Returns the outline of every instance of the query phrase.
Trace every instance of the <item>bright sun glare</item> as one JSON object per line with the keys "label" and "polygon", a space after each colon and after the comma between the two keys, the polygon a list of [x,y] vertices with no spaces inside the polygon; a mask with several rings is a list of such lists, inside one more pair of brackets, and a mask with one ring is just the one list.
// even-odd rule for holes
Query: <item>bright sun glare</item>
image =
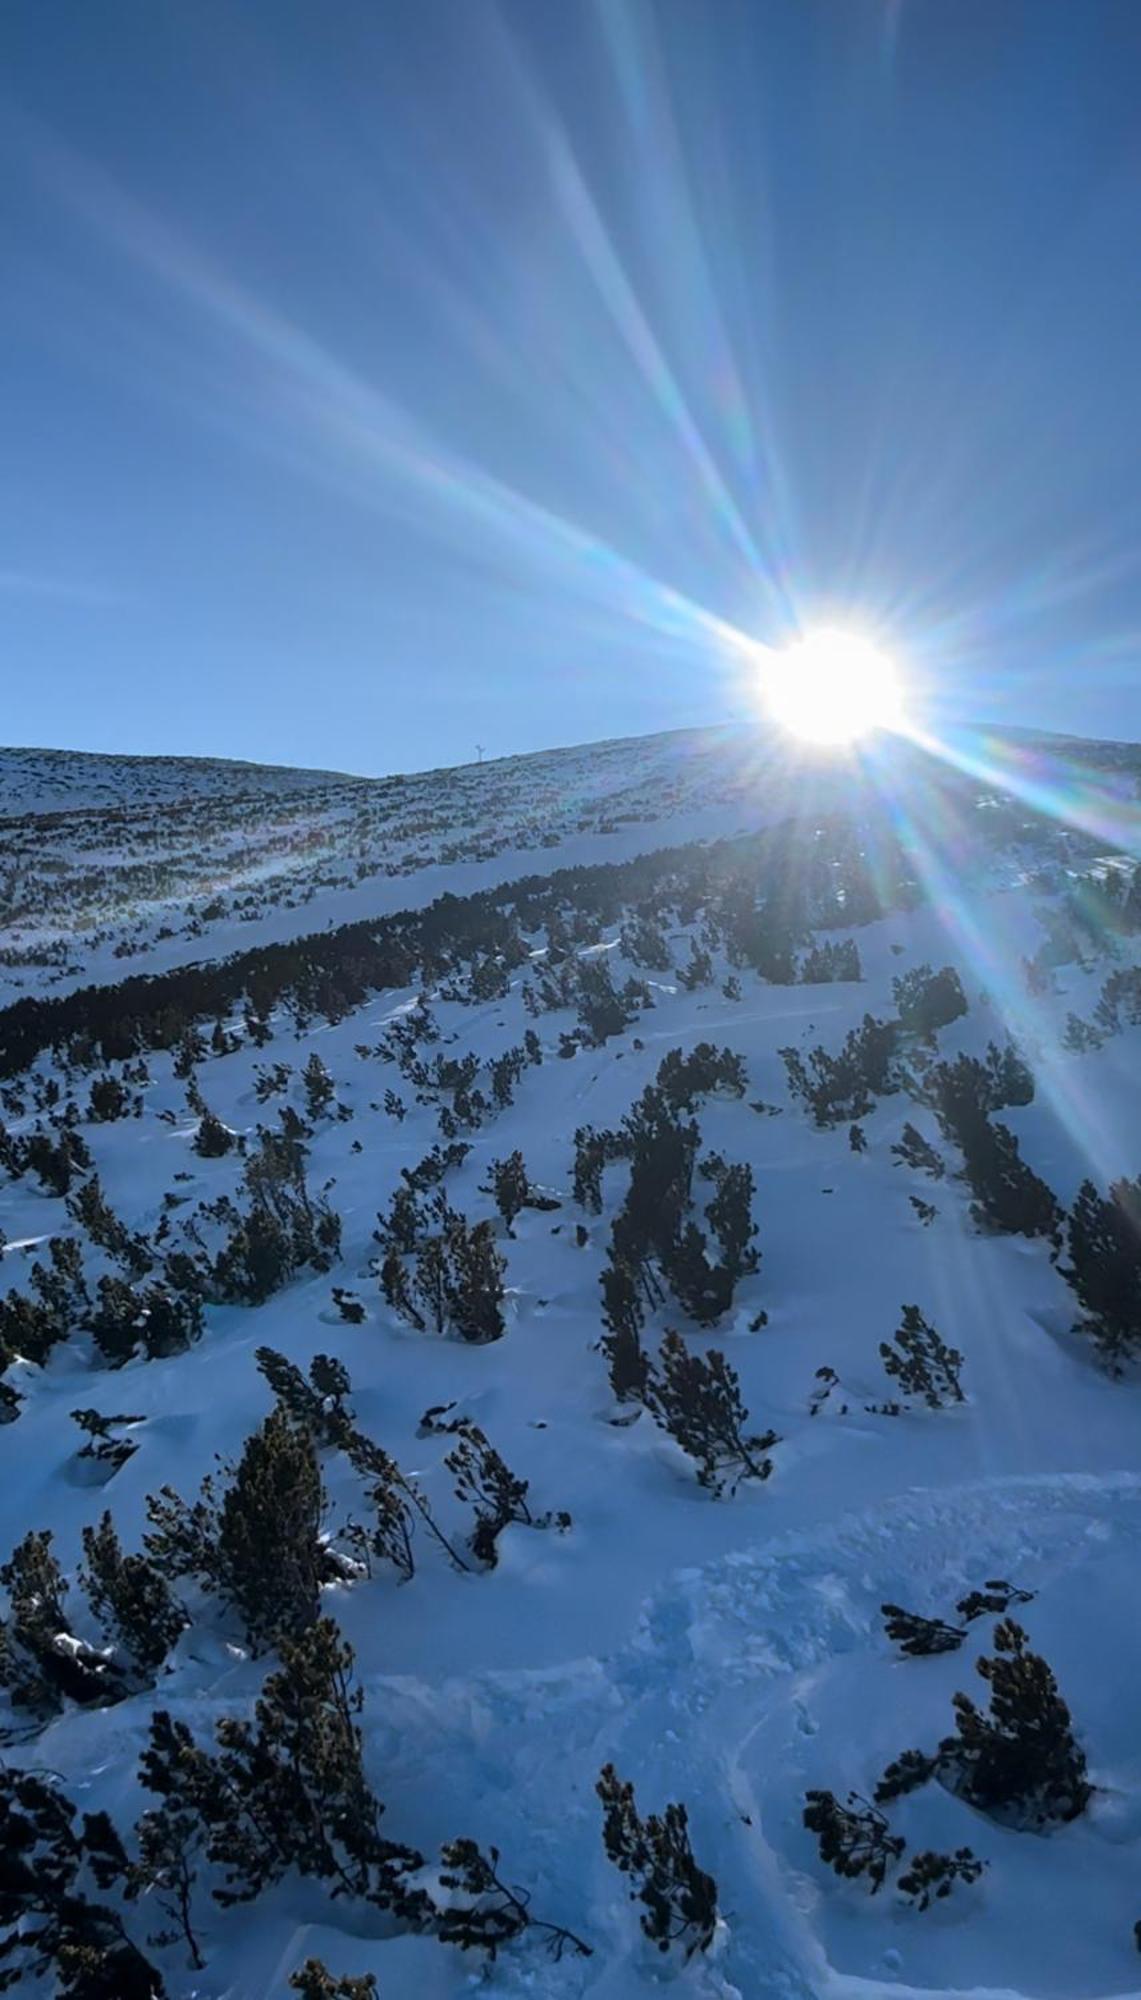
{"label": "bright sun glare", "polygon": [[843,746],[876,729],[898,727],[902,718],[902,692],[899,677],[891,660],[866,639],[837,629],[818,629],[783,650],[767,655],[762,670],[762,693],[773,716],[783,728],[800,739],[822,745]]}

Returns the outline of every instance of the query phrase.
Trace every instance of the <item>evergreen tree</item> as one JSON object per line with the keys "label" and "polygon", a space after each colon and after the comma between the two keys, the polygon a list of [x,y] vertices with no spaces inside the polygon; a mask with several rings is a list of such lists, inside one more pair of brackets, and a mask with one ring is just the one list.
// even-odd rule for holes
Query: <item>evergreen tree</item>
{"label": "evergreen tree", "polygon": [[83,1527],[84,1566],[79,1577],[95,1617],[109,1630],[133,1666],[144,1678],[156,1673],[189,1620],[185,1610],[172,1593],[162,1571],[144,1555],[124,1555],[110,1512],[104,1512],[98,1527]]}
{"label": "evergreen tree", "polygon": [[745,1435],[749,1416],[742,1403],[739,1380],[722,1353],[712,1349],[704,1359],[690,1351],[676,1331],[663,1336],[660,1368],[651,1368],[644,1398],[652,1414],[696,1462],[698,1481],[717,1497],[735,1489],[742,1477],[768,1479],[773,1463],[767,1454],[779,1440],[772,1431],[759,1435]]}
{"label": "evergreen tree", "polygon": [[87,1441],[77,1453],[77,1459],[93,1461],[101,1467],[107,1467],[105,1476],[108,1480],[134,1455],[138,1447],[136,1441],[128,1437],[115,1437],[112,1432],[120,1427],[137,1426],[144,1421],[141,1417],[129,1415],[105,1415],[94,1409],[84,1409],[70,1412],[72,1419],[87,1436]]}
{"label": "evergreen tree", "polygon": [[386,1840],[379,1829],[383,1810],[365,1778],[358,1716],[362,1699],[351,1683],[353,1655],[330,1620],[314,1622],[297,1640],[281,1642],[281,1666],[265,1680],[252,1719],[224,1718],[215,1726],[216,1751],[197,1746],[187,1725],[161,1710],[152,1716],[150,1741],[139,1766],[141,1782],[172,1808],[201,1826],[207,1861],[223,1870],[224,1880],[212,1893],[222,1905],[248,1902],[292,1871],[326,1883],[332,1897],[347,1896],[373,1902],[418,1927],[426,1927],[432,1913],[425,1891],[409,1887],[408,1876],[423,1865],[419,1853]]}
{"label": "evergreen tree", "polygon": [[891,1152],[902,1164],[915,1171],[920,1171],[933,1179],[942,1179],[946,1170],[944,1160],[935,1147],[921,1135],[915,1126],[909,1121],[904,1124],[900,1141],[891,1147]]}
{"label": "evergreen tree", "polygon": [[356,1471],[369,1482],[368,1495],[376,1517],[376,1526],[365,1542],[371,1554],[392,1563],[404,1581],[414,1574],[412,1539],[414,1520],[417,1516],[457,1570],[467,1571],[470,1567],[435,1522],[428,1500],[414,1479],[409,1477],[383,1448],[357,1430],[352,1431],[344,1447]]}
{"label": "evergreen tree", "polygon": [[112,1074],[94,1078],[91,1087],[88,1115],[92,1122],[113,1122],[125,1116],[130,1106],[130,1095],[121,1080]]}
{"label": "evergreen tree", "polygon": [[128,1859],[115,1828],[105,1813],[88,1814],[76,1825],[76,1807],[59,1789],[34,1773],[0,1767],[0,1991],[52,1974],[60,2000],[162,2000],[165,1990],[160,1976],[133,1943],[116,1908],[90,1897],[92,1888],[102,1894],[127,1877]]}
{"label": "evergreen tree", "polygon": [[205,1962],[192,1920],[193,1891],[197,1877],[196,1860],[202,1844],[201,1824],[191,1812],[168,1803],[142,1814],[135,1829],[139,1856],[129,1867],[127,1892],[130,1897],[154,1897],[172,1927],[148,1938],[148,1942],[165,1946],[180,1941],[186,1946],[190,1968],[204,1970]]}
{"label": "evergreen tree", "polygon": [[845,1880],[867,1876],[870,1893],[875,1895],[883,1885],[890,1867],[898,1861],[906,1845],[902,1837],[890,1834],[885,1815],[855,1792],[849,1793],[846,1804],[842,1805],[830,1790],[811,1789],[807,1792],[802,1824],[818,1838],[820,1858]]}
{"label": "evergreen tree", "polygon": [[643,1818],[638,1812],[633,1784],[619,1777],[612,1763],[603,1767],[596,1789],[604,1807],[603,1838],[608,1858],[631,1880],[630,1897],[643,1905],[640,1921],[644,1934],[665,1954],[675,1944],[682,1944],[686,1961],[698,1950],[705,1951],[713,1940],[717,1921],[717,1886],[713,1878],[698,1867],[690,1844],[686,1806],[669,1803],[662,1814]]}
{"label": "evergreen tree", "polygon": [[10,1616],[0,1623],[0,1685],[7,1688],[12,1705],[45,1720],[60,1712],[66,1699],[85,1706],[108,1706],[122,1699],[129,1689],[125,1676],[108,1657],[73,1634],[65,1607],[66,1586],[61,1568],[53,1553],[51,1531],[29,1531],[0,1570],[0,1580],[9,1595]]}
{"label": "evergreen tree", "polygon": [[291,1975],[289,1982],[290,1990],[300,1996],[300,2000],[377,2000],[377,1981],[373,1974],[335,1978],[320,1960],[312,1956]]}
{"label": "evergreen tree", "polygon": [[957,972],[948,965],[937,974],[925,963],[892,981],[893,996],[902,1025],[911,1032],[929,1036],[968,1012],[967,999]]}
{"label": "evergreen tree", "polygon": [[498,1560],[498,1536],[512,1522],[532,1527],[547,1527],[555,1520],[560,1529],[571,1526],[569,1514],[534,1516],[528,1502],[529,1482],[515,1476],[478,1426],[466,1419],[459,1419],[447,1427],[459,1436],[460,1442],[448,1454],[444,1462],[454,1478],[456,1497],[475,1509],[475,1526],[469,1540],[472,1553],[485,1568],[494,1568]]}
{"label": "evergreen tree", "polygon": [[700,1326],[714,1325],[731,1306],[733,1295],[733,1276],[725,1264],[713,1264],[707,1256],[706,1237],[691,1220],[682,1225],[675,1240],[664,1249],[660,1262],[673,1295],[687,1315]]}
{"label": "evergreen tree", "polygon": [[713,978],[713,962],[709,952],[694,937],[690,942],[690,954],[688,962],[677,970],[678,980],[684,989],[691,992],[711,983]]}
{"label": "evergreen tree", "polygon": [[87,1314],[87,1324],[102,1357],[110,1367],[122,1366],[142,1349],[148,1359],[162,1359],[186,1351],[202,1335],[203,1317],[201,1299],[193,1290],[178,1290],[167,1284],[133,1284],[120,1277],[108,1274],[98,1280],[96,1307]]}
{"label": "evergreen tree", "polygon": [[496,1246],[490,1223],[482,1222],[470,1228],[460,1216],[448,1239],[451,1267],[448,1305],[452,1322],[461,1339],[477,1344],[484,1344],[500,1339],[506,1329],[502,1309],[505,1263]]}
{"label": "evergreen tree", "polygon": [[295,1424],[307,1430],[318,1444],[331,1448],[342,1446],[351,1430],[352,1412],[346,1406],[346,1399],[353,1391],[347,1370],[338,1358],[323,1354],[316,1355],[310,1365],[308,1380],[300,1368],[274,1349],[262,1345],[254,1352],[258,1368],[278,1400]]}
{"label": "evergreen tree", "polygon": [[960,1616],[967,1622],[971,1622],[981,1616],[1004,1615],[1012,1603],[1025,1604],[1032,1601],[1036,1593],[1022,1589],[1002,1579],[988,1579],[981,1591],[976,1589],[969,1592],[957,1603],[956,1608]]}
{"label": "evergreen tree", "polygon": [[887,1374],[898,1383],[904,1395],[922,1398],[929,1408],[939,1409],[949,1402],[961,1402],[965,1400],[959,1381],[963,1360],[961,1352],[947,1346],[915,1305],[904,1305],[901,1325],[894,1337],[894,1345],[881,1342],[879,1351]]}
{"label": "evergreen tree", "polygon": [[529,1895],[506,1884],[499,1873],[499,1850],[493,1846],[485,1854],[473,1839],[461,1838],[447,1842],[442,1849],[441,1887],[448,1892],[448,1901],[437,1910],[436,1934],[442,1942],[452,1944],[463,1950],[474,1948],[485,1950],[492,1961],[500,1947],[530,1929],[541,1934],[552,1957],[558,1962],[568,1947],[575,1956],[592,1956],[592,1948],[565,1927],[531,1915]]}
{"label": "evergreen tree", "polygon": [[318,1053],[313,1050],[302,1073],[302,1081],[305,1093],[307,1117],[315,1123],[327,1112],[334,1098],[335,1086],[332,1078]]}
{"label": "evergreen tree", "polygon": [[912,1856],[906,1871],[898,1877],[897,1887],[919,1912],[926,1911],[933,1900],[945,1900],[951,1893],[955,1883],[973,1884],[981,1875],[985,1864],[977,1858],[969,1847],[962,1847],[949,1854],[927,1850]]}
{"label": "evergreen tree", "polygon": [[964,1147],[965,1171],[975,1198],[971,1205],[971,1215],[979,1226],[1002,1232],[1059,1239],[1062,1217],[1061,1210],[1049,1186],[1022,1160],[1017,1138],[1004,1123],[983,1124]]}
{"label": "evergreen tree", "polygon": [[253,1650],[262,1651],[283,1636],[295,1639],[317,1620],[320,1586],[325,1572],[321,1536],[324,1496],[312,1436],[279,1405],[246,1443],[231,1485],[222,1500],[218,1518],[217,1579],[221,1596],[238,1610]]}
{"label": "evergreen tree", "polygon": [[234,1135],[213,1112],[207,1109],[201,1115],[193,1144],[196,1152],[203,1158],[214,1158],[226,1156],[234,1146]]}
{"label": "evergreen tree", "polygon": [[703,1161],[701,1174],[714,1182],[716,1192],[705,1210],[706,1217],[720,1245],[723,1265],[732,1288],[743,1275],[755,1273],[759,1265],[759,1254],[751,1247],[758,1230],[752,1218],[752,1203],[755,1187],[752,1169],[748,1164],[728,1164],[716,1153]]}
{"label": "evergreen tree", "polygon": [[1112,1374],[1118,1372],[1141,1348],[1141,1177],[1135,1180],[1122,1179],[1111,1185],[1107,1199],[1100,1196],[1089,1178],[1082,1182],[1068,1221],[1070,1263],[1063,1273],[1073,1288],[1083,1310],[1082,1328],[1091,1336],[1101,1358]]}
{"label": "evergreen tree", "polygon": [[888,1637],[899,1646],[901,1652],[910,1657],[924,1657],[957,1650],[967,1638],[966,1631],[937,1619],[926,1618],[889,1602],[880,1605]]}
{"label": "evergreen tree", "polygon": [[618,1402],[644,1399],[649,1365],[640,1337],[644,1314],[636,1280],[630,1268],[611,1256],[601,1275],[605,1331],[599,1343],[607,1359],[612,1389]]}
{"label": "evergreen tree", "polygon": [[1025,1631],[1008,1617],[995,1628],[995,1657],[977,1660],[975,1667],[990,1689],[990,1712],[983,1711],[963,1692],[953,1697],[957,1731],[943,1740],[934,1756],[909,1750],[887,1768],[874,1794],[881,1801],[905,1794],[934,1775],[978,1809],[1021,1826],[1038,1827],[1075,1818],[1084,1811],[1091,1795],[1084,1755],[1074,1738],[1070,1713],[1046,1660],[1029,1650]]}
{"label": "evergreen tree", "polygon": [[492,1193],[509,1236],[514,1236],[513,1222],[527,1204],[530,1190],[522,1153],[518,1149],[505,1158],[492,1160],[489,1170],[489,1185],[484,1191]]}

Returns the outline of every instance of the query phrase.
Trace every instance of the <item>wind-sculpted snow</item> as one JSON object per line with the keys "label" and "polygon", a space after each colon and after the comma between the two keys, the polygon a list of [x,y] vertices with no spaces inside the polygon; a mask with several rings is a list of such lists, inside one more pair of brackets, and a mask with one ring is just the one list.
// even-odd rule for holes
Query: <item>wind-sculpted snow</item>
{"label": "wind-sculpted snow", "polygon": [[[962,780],[941,794],[943,850],[857,772],[801,796],[797,813],[712,738],[610,746],[406,782],[423,807],[422,866],[349,884],[352,838],[375,861],[398,785],[219,766],[191,770],[206,836],[191,853],[185,766],[136,774],[134,814],[179,873],[166,961],[152,911],[79,946],[67,875],[38,917],[101,990],[44,1015],[0,1090],[0,1563],[33,1530],[48,1530],[65,1579],[63,1649],[95,1670],[127,1658],[79,1582],[84,1536],[109,1509],[124,1551],[142,1549],[150,1495],[228,1483],[282,1383],[316,1440],[325,1495],[319,1604],[354,1651],[367,1779],[384,1806],[383,1833],[426,1856],[422,1879],[441,1900],[439,1846],[462,1835],[494,1847],[532,1915],[568,1927],[592,1952],[552,1957],[531,1928],[487,1964],[294,1867],[235,1909],[218,1904],[219,1867],[198,1854],[192,1900],[201,1969],[149,1895],[115,1904],[173,2000],[290,2000],[289,1979],[310,1955],[393,1996],[624,2000],[669,1988],[707,2000],[1123,2000],[1141,1985],[1132,1925],[1141,1916],[1140,1327],[1120,1339],[1115,1379],[1067,1275],[1074,1197],[1141,1174],[1141,929],[1128,859]],[[909,1854],[971,1850],[983,1872],[921,1912],[891,1871],[879,1892],[830,1872],[802,1818],[810,1788],[871,1798],[888,1763],[947,1736],[959,1690],[982,1702],[1000,1614],[959,1609],[994,1578],[1017,1589],[1010,1613],[1057,1677],[1093,1791],[1081,1815],[1035,1832],[979,1808],[937,1777],[884,1808]],[[0,1648],[2,1761],[51,1776],[82,1812],[108,1811],[133,1858],[149,1793],[137,1774],[154,1712],[167,1711],[207,1748],[219,1721],[247,1718],[283,1654],[247,1626],[238,1595],[169,1570],[190,1621],[155,1670],[122,1677],[105,1707],[75,1693],[22,1704]],[[708,1951],[657,1953],[603,1848],[596,1780],[612,1762],[646,1814],[683,1801],[697,1864],[716,1879],[718,1919]],[[244,862],[315,825],[345,840],[312,902],[287,907],[248,887],[186,937],[190,872],[229,844]],[[672,1331],[700,1362],[724,1354],[749,1436],[772,1439],[719,1485],[662,1387]],[[106,898],[130,843],[83,763],[12,752],[16,809],[50,797],[61,844],[103,839],[90,894]],[[603,1271],[624,1242],[641,1286],[642,1393],[623,1393],[604,1350]],[[883,1348],[920,1322],[961,1358],[962,1400],[887,1372]],[[482,1541],[455,1454],[482,1437],[525,1493]],[[357,1538],[390,1463],[418,1498],[408,1563]],[[706,1321],[699,1312],[733,1235],[710,1215],[731,1171],[749,1169],[754,1224]],[[886,1636],[884,1604],[961,1629],[953,1651],[910,1659]],[[648,1220],[633,1195],[654,1141],[687,1162]],[[328,932],[325,919],[421,910],[446,888],[453,899],[383,935]],[[112,981],[198,955],[201,978],[115,990]],[[519,1153],[526,1202],[504,1210],[495,1175]],[[703,1251],[665,1240],[663,1213],[678,1202]],[[24,1967],[21,1991],[48,1996],[59,1981]],[[261,1201],[263,1260],[241,1233]],[[301,938],[280,963],[249,948]],[[98,1419],[126,1449],[98,1456]]]}

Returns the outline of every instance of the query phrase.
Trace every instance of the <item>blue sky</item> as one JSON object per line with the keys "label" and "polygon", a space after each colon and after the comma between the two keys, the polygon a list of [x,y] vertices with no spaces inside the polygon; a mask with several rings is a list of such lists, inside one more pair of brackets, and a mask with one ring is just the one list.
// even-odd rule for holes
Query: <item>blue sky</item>
{"label": "blue sky", "polygon": [[1141,9],[1134,0],[342,0],[100,0],[98,7],[7,0],[0,32],[4,277],[0,298],[0,650],[6,742],[243,756],[380,771],[715,720],[748,707],[740,632],[774,644],[813,620],[855,621],[894,647],[932,713],[1141,737],[1141,121]]}

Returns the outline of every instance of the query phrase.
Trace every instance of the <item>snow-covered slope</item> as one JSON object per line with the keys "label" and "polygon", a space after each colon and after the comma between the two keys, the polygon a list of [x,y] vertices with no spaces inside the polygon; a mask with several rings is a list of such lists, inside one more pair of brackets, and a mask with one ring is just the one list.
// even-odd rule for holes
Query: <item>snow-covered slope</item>
{"label": "snow-covered slope", "polygon": [[772,745],[749,733],[720,729],[611,742],[445,770],[377,780],[207,760],[97,757],[51,752],[0,749],[0,996],[68,988],[89,978],[110,979],[243,948],[252,938],[288,938],[325,925],[433,900],[435,896],[571,861],[616,858],[662,844],[757,823],[757,783],[772,773]]}
{"label": "snow-covered slope", "polygon": [[[367,1778],[385,1806],[384,1833],[430,1857],[457,1834],[500,1849],[502,1878],[592,1948],[554,1958],[532,1927],[489,1962],[406,1928],[365,1899],[289,1867],[252,1902],[218,1904],[219,1864],[193,1856],[197,1969],[183,1940],[149,1945],[170,1895],[106,1893],[173,1996],[283,2000],[303,1959],[377,1978],[383,1999],[458,2000],[462,1992],[623,2000],[661,1987],[708,1997],[946,1995],[1102,2000],[1141,1988],[1132,1924],[1141,1914],[1140,1382],[1102,1367],[1049,1237],[979,1223],[964,1149],[938,1120],[935,1065],[1016,1043],[1035,1080],[994,1112],[1065,1211],[1082,1187],[1141,1173],[1141,942],[1127,898],[1132,861],[917,760],[812,780],[710,732],[384,784],[261,772],[192,793],[141,788],[120,838],[85,772],[76,809],[26,768],[12,811],[49,803],[87,903],[65,872],[58,908],[31,834],[17,867],[38,882],[35,924],[67,938],[57,991],[314,931],[326,986],[231,989],[189,1029],[177,972],[158,982],[126,1057],[100,1051],[116,1008],[92,1009],[87,1042],[47,1008],[36,1062],[4,1084],[3,1279],[9,1295],[55,1300],[64,1323],[40,1366],[21,1349],[3,1376],[21,1406],[1,1432],[0,1553],[46,1528],[70,1588],[48,1623],[102,1647],[108,1635],[76,1581],[84,1531],[109,1508],[125,1550],[142,1548],[150,1495],[226,1483],[273,1400],[257,1351],[344,1364],[355,1425],[414,1481],[461,1569],[415,1511],[411,1579],[376,1553],[353,1575],[351,1522],[370,1525],[369,1483],[344,1449],[322,1443],[323,1535],[341,1560],[320,1601],[354,1650]],[[716,1497],[652,1407],[616,1399],[604,1353],[601,1278],[632,1172],[619,1144],[601,1171],[600,1204],[575,1197],[576,1133],[616,1131],[670,1056],[708,1043],[740,1059],[747,1087],[696,1087],[677,1114],[700,1127],[699,1158],[749,1166],[759,1262],[713,1324],[701,1325],[659,1265],[640,1338],[654,1375],[670,1327],[699,1359],[724,1354],[755,1432],[775,1431],[771,1474]],[[995,1578],[1029,1594],[1009,1610],[1057,1676],[1093,1790],[1080,1816],[1032,1832],[932,1781],[883,1811],[908,1853],[970,1849],[986,1868],[923,1912],[900,1891],[900,1862],[878,1892],[829,1872],[802,1820],[807,1789],[871,1796],[889,1760],[949,1735],[957,1689],[987,1703],[976,1660],[993,1657],[998,1612],[963,1618],[960,1601]],[[108,1810],[133,1855],[135,1821],[158,1801],[137,1776],[153,1712],[168,1711],[206,1748],[220,1719],[248,1715],[276,1657],[251,1649],[240,1609],[190,1575],[171,1583],[192,1619],[163,1662],[104,1708],[69,1698],[3,1709],[9,1764],[50,1774],[82,1811]],[[402,1315],[376,1232],[408,1170],[449,1144],[468,1149],[441,1180],[451,1212],[491,1225],[504,1268],[503,1335],[481,1343]],[[595,1782],[612,1761],[646,1813],[684,1801],[694,1855],[717,1883],[718,1926],[708,1950],[656,1952],[603,1845]],[[255,1305],[222,1300],[216,1257],[253,1200],[249,1168],[286,1107],[304,1120],[305,1186],[340,1218],[340,1238]],[[165,855],[182,923],[229,845],[250,883],[276,843],[329,841],[288,877],[308,921],[256,894],[239,935],[233,881],[182,951],[133,957],[155,914],[102,918],[95,950],[76,941],[80,909],[113,908],[133,839]],[[883,1086],[821,1124],[795,1092],[796,1061],[906,1007],[906,976],[952,965],[968,1008],[929,1037],[900,1028]],[[471,1551],[472,1509],[446,1462],[465,1418],[485,1434],[550,1525],[506,1525],[491,1568]],[[407,961],[345,1000],[327,923],[424,907],[426,883],[459,899],[498,882],[496,897],[444,907],[401,934]],[[912,1303],[961,1357],[962,1401],[903,1393],[881,1359]],[[200,1338],[146,1360],[147,1287],[191,1289],[184,1262],[211,1268]],[[885,1602],[962,1631],[955,1651],[906,1659],[884,1633]],[[96,1409],[137,1448],[117,1470],[87,1456],[72,1413]],[[519,1151],[533,1196],[507,1230],[489,1190],[494,1164]],[[37,1130],[55,1148],[82,1139],[66,1196],[27,1150]],[[705,1210],[718,1182],[696,1172],[690,1212],[716,1248]],[[203,1157],[207,1113],[245,1147]],[[387,877],[382,857],[415,854],[420,868]],[[138,1349],[112,1369],[98,1339]],[[83,1193],[97,1183],[123,1235]],[[652,857],[608,876],[595,863]]]}

